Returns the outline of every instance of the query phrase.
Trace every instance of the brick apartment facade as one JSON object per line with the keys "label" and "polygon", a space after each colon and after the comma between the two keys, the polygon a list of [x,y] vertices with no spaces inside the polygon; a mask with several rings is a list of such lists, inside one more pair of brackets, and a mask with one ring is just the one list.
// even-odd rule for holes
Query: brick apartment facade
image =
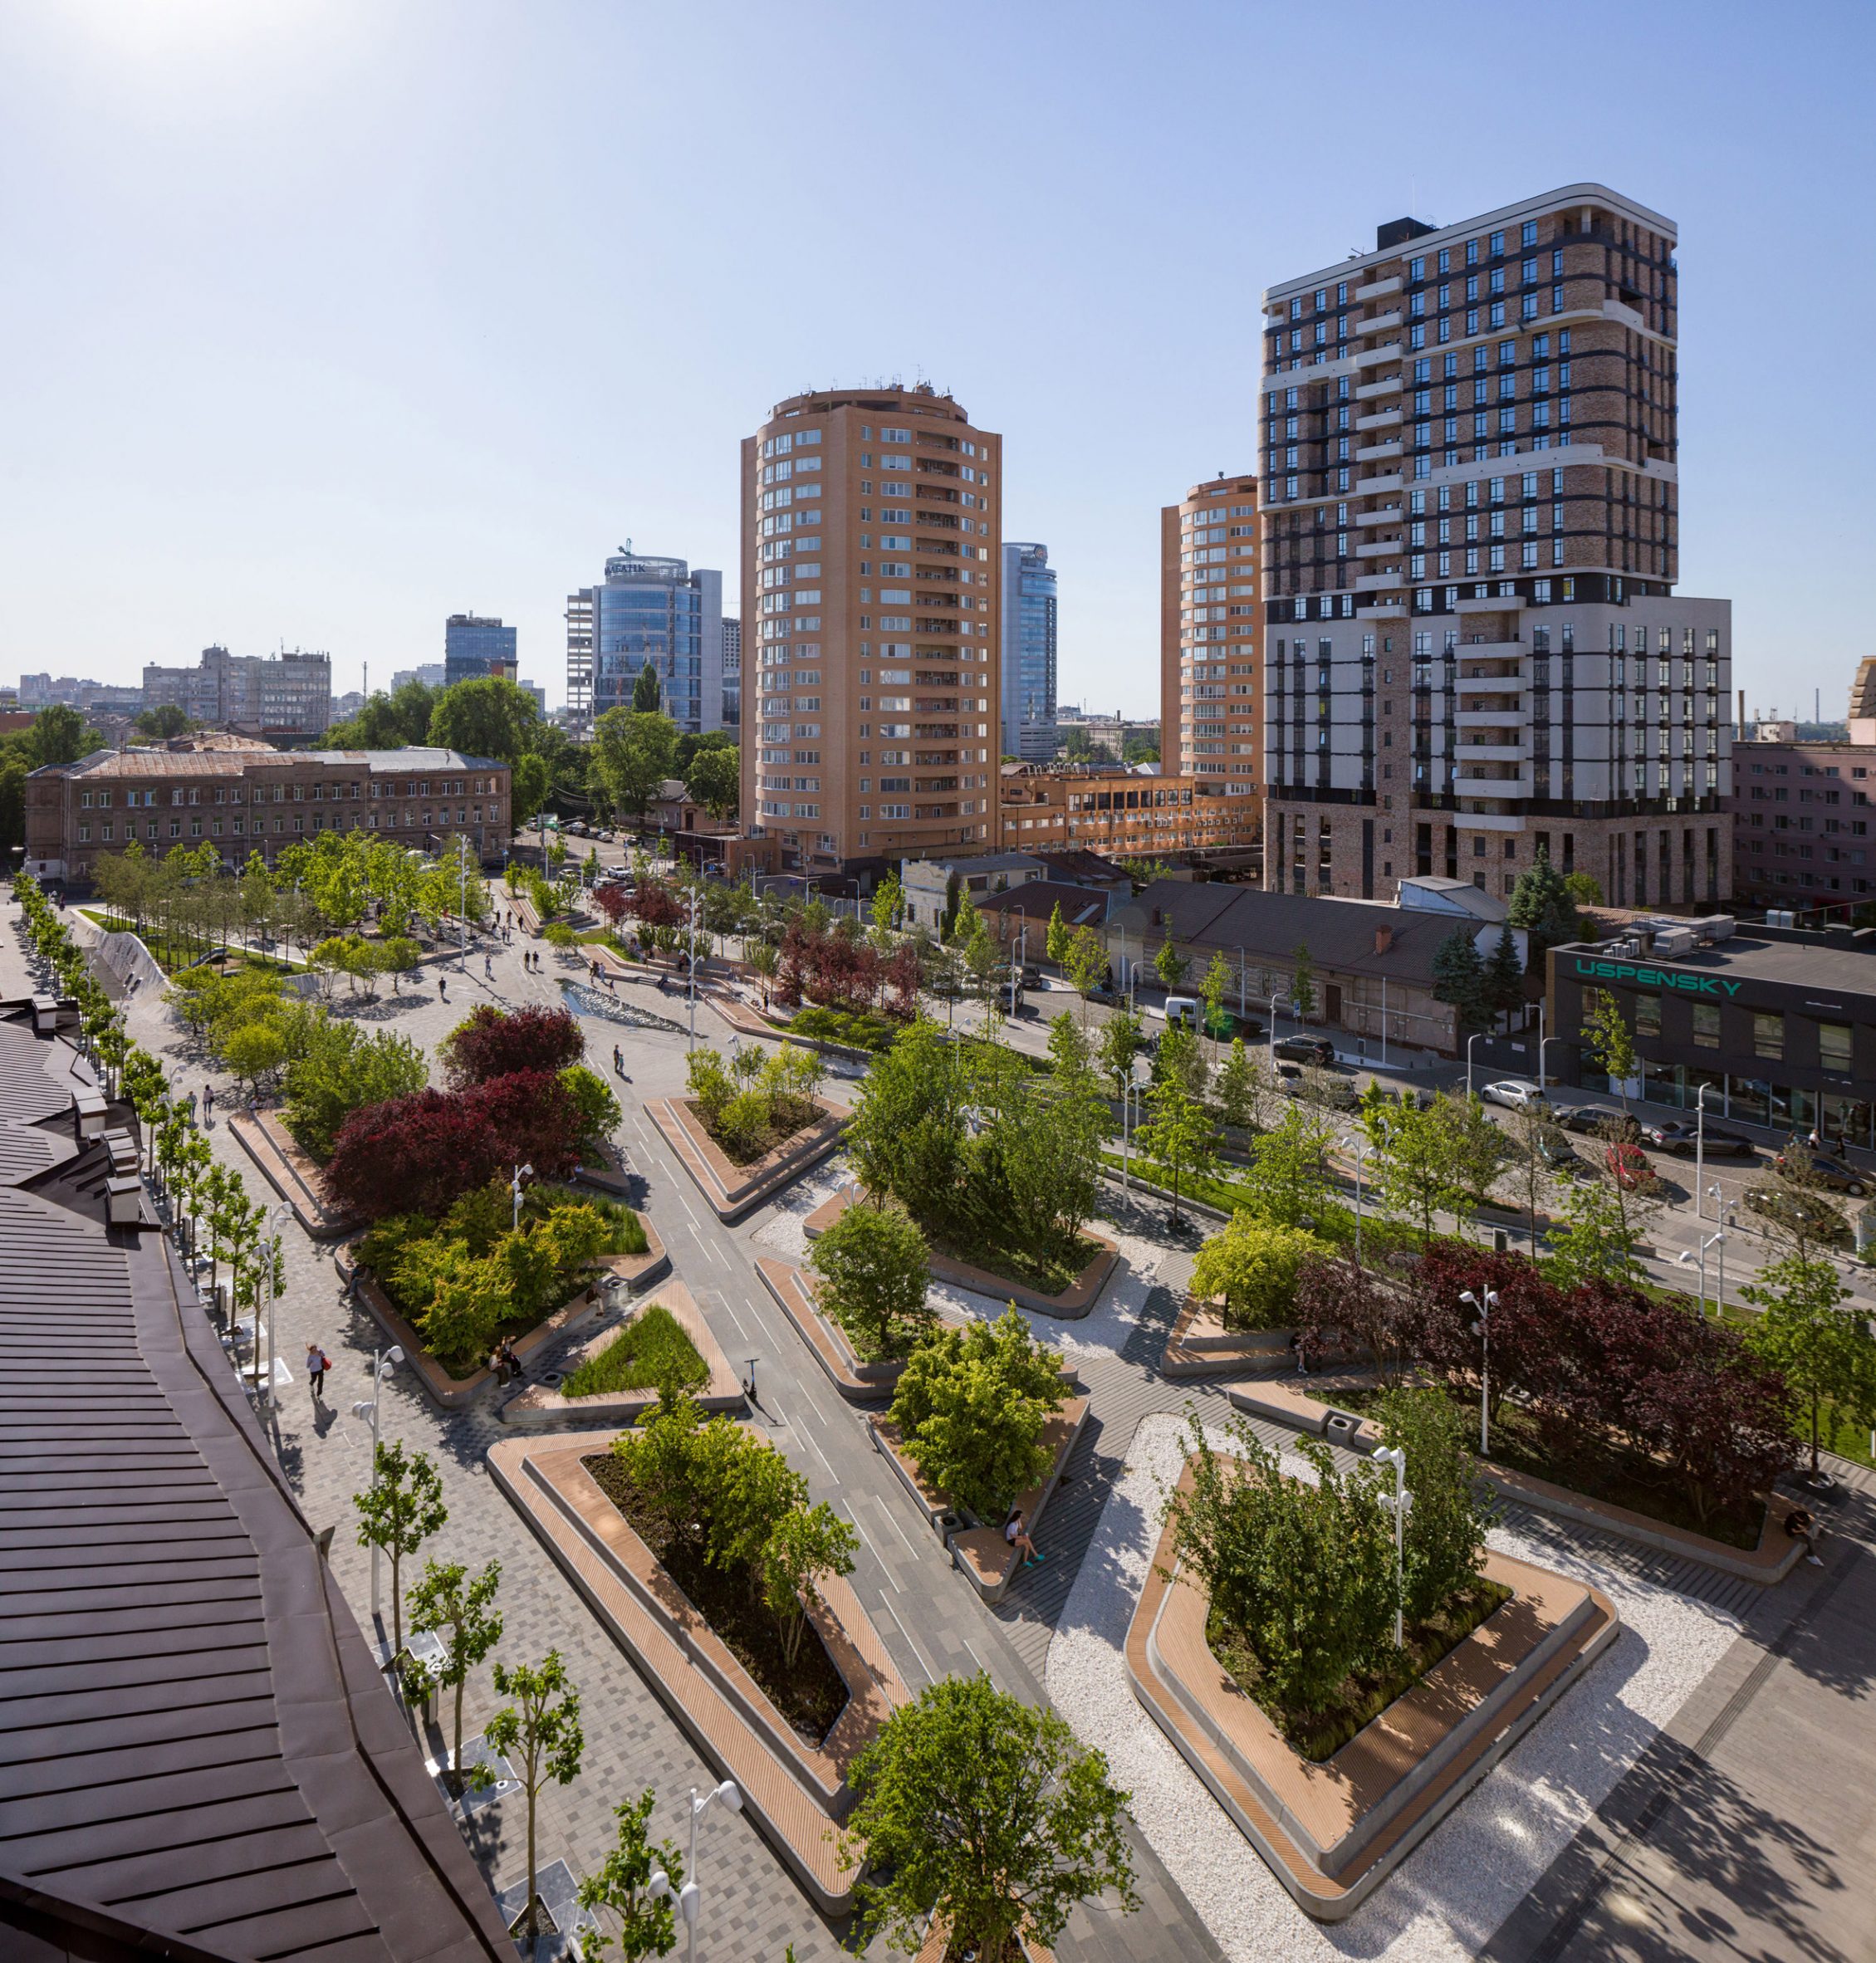
{"label": "brick apartment facade", "polygon": [[[1162,756],[1163,769],[1191,777],[1207,795],[1256,799],[1263,747],[1260,679],[1263,637],[1257,585],[1259,572],[1257,481],[1253,476],[1222,477],[1190,489],[1183,502],[1162,511]],[[1256,808],[1246,805],[1253,824]]]}
{"label": "brick apartment facade", "polygon": [[1871,796],[1876,791],[1876,741],[1802,742],[1794,735],[1740,742],[1734,750],[1733,794],[1728,801],[1734,845],[1734,899],[1743,907],[1816,911],[1840,917],[1876,897],[1876,842],[1873,842]]}
{"label": "brick apartment facade", "polygon": [[26,797],[26,867],[38,877],[81,887],[89,884],[97,857],[135,840],[151,854],[211,843],[237,869],[257,849],[270,861],[284,848],[330,830],[368,830],[417,850],[435,838],[466,835],[485,864],[500,864],[511,835],[511,771],[507,764],[427,747],[392,751],[300,751],[138,749],[96,752],[67,766],[47,766],[29,774]]}
{"label": "brick apartment facade", "polygon": [[1600,185],[1579,184],[1438,230],[1408,218],[1379,228],[1375,252],[1268,289],[1266,300],[1261,515],[1266,731],[1266,880],[1271,890],[1388,898],[1408,874],[1464,878],[1501,897],[1541,849],[1560,867],[1591,873],[1612,904],[1709,904],[1730,893],[1730,602],[1678,598],[1678,278],[1672,223]]}
{"label": "brick apartment facade", "polygon": [[1117,770],[1089,771],[1071,766],[1005,765],[1002,771],[1001,836],[1004,849],[1015,852],[1070,847],[1111,857],[1174,858],[1213,848],[1248,846],[1257,836],[1255,805],[1188,777]]}
{"label": "brick apartment facade", "polygon": [[819,392],[786,399],[742,448],[742,810],[746,828],[775,844],[781,867],[805,873],[875,874],[898,858],[994,850],[997,843],[1002,575],[1001,438],[975,427],[958,404],[928,388]]}

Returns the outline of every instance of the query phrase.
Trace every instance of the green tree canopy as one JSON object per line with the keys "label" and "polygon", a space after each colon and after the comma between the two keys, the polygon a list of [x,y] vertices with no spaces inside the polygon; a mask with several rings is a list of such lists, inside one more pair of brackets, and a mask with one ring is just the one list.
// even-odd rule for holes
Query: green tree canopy
{"label": "green tree canopy", "polygon": [[1555,869],[1546,850],[1540,849],[1533,864],[1517,877],[1509,901],[1507,924],[1527,933],[1531,970],[1541,972],[1545,952],[1550,947],[1580,940],[1584,930],[1577,909],[1577,903],[1563,875]]}
{"label": "green tree canopy", "polygon": [[929,1251],[918,1226],[896,1203],[852,1205],[813,1243],[809,1262],[817,1279],[819,1306],[846,1331],[862,1355],[872,1359],[903,1354],[932,1319],[927,1304]]}
{"label": "green tree canopy", "polygon": [[642,714],[657,714],[662,712],[663,701],[660,679],[652,663],[647,659],[634,681],[631,704],[632,712]]}
{"label": "green tree canopy", "polygon": [[1245,1329],[1282,1328],[1294,1320],[1297,1280],[1305,1263],[1330,1253],[1329,1245],[1306,1231],[1263,1220],[1241,1207],[1224,1229],[1203,1243],[1194,1263],[1190,1290],[1194,1297],[1222,1299],[1227,1328]]}
{"label": "green tree canopy", "polygon": [[1454,1008],[1462,1035],[1480,1031],[1488,1026],[1491,1014],[1483,962],[1479,954],[1472,928],[1456,926],[1433,952],[1433,998]]}
{"label": "green tree canopy", "polygon": [[541,715],[534,698],[504,676],[486,676],[463,681],[444,689],[435,702],[430,720],[428,742],[471,756],[493,758],[512,764],[529,750]]}
{"label": "green tree canopy", "polygon": [[63,704],[53,704],[38,712],[31,731],[34,767],[68,764],[76,761],[94,746],[95,740],[79,710]]}
{"label": "green tree canopy", "polygon": [[1876,1426],[1876,1347],[1866,1314],[1842,1306],[1851,1298],[1829,1259],[1791,1255],[1773,1265],[1740,1292],[1761,1312],[1745,1337],[1749,1349],[1781,1373],[1793,1398],[1808,1421],[1812,1474],[1820,1471],[1825,1412],[1833,1410],[1837,1421],[1866,1430]]}
{"label": "green tree canopy", "polygon": [[661,783],[673,773],[677,737],[676,723],[661,713],[618,708],[605,711],[594,725],[592,765],[614,805],[641,818]]}
{"label": "green tree canopy", "polygon": [[735,817],[740,800],[740,765],[738,751],[733,747],[698,749],[683,773],[688,795],[720,821]]}

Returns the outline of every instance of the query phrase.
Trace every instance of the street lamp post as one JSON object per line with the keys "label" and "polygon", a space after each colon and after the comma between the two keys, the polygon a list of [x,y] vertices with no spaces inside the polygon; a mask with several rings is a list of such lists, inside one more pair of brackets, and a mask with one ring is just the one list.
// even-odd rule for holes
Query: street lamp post
{"label": "street lamp post", "polygon": [[[385,1350],[374,1350],[371,1370],[372,1394],[370,1399],[355,1402],[351,1405],[351,1415],[370,1422],[371,1432],[371,1486],[375,1491],[378,1480],[379,1446],[380,1436],[380,1385],[405,1358],[400,1345],[393,1344]],[[375,1541],[371,1548],[370,1607],[375,1618],[380,1610],[380,1549]]]}
{"label": "street lamp post", "polygon": [[1470,1036],[1467,1040],[1467,1069],[1466,1081],[1467,1102],[1471,1102],[1473,1094],[1473,1068],[1472,1052],[1473,1047],[1484,1032],[1478,1032]]}
{"label": "street lamp post", "polygon": [[267,1215],[268,1237],[265,1244],[267,1288],[267,1370],[266,1402],[273,1404],[276,1373],[276,1327],[275,1306],[277,1297],[277,1278],[281,1256],[281,1233],[286,1220],[291,1216],[291,1208],[283,1202],[274,1207]]}
{"label": "street lamp post", "polygon": [[1704,1096],[1714,1086],[1703,1083],[1697,1089],[1697,1138],[1695,1194],[1697,1220],[1703,1220],[1704,1133]]}
{"label": "street lamp post", "polygon": [[534,1176],[534,1169],[531,1163],[515,1165],[512,1181],[512,1231],[518,1232],[520,1215],[522,1202],[522,1179]]}
{"label": "street lamp post", "polygon": [[1545,1036],[1540,1035],[1538,1063],[1538,1084],[1540,1090],[1545,1089],[1547,1083],[1544,1065],[1544,1050],[1548,1043],[1565,1041],[1565,1038],[1559,1034]]}
{"label": "street lamp post", "polygon": [[[1396,1610],[1394,1622],[1394,1643],[1397,1649],[1403,1648],[1404,1557],[1403,1532],[1405,1519],[1412,1501],[1406,1486],[1406,1456],[1403,1447],[1380,1447],[1373,1455],[1375,1460],[1392,1466],[1394,1475],[1394,1491],[1391,1502],[1394,1522],[1396,1561]],[[1391,1504],[1384,1496],[1383,1504]]]}
{"label": "street lamp post", "polygon": [[[732,1780],[727,1779],[701,1796],[696,1788],[690,1789],[690,1833],[687,1872],[690,1877],[674,1895],[678,1915],[688,1929],[688,1958],[694,1963],[701,1895],[696,1878],[698,1820],[713,1802],[720,1802],[731,1811],[740,1812],[743,1803],[739,1789]],[[647,1892],[654,1901],[672,1898],[673,1892],[668,1874],[663,1868],[654,1868],[649,1878]]]}
{"label": "street lamp post", "polygon": [[1363,1208],[1364,1169],[1366,1153],[1370,1148],[1367,1142],[1359,1142],[1345,1137],[1340,1142],[1342,1148],[1353,1154],[1355,1164],[1355,1214],[1354,1260],[1358,1270],[1361,1265],[1361,1234]]}
{"label": "street lamp post", "polygon": [[1459,1300],[1476,1310],[1478,1319],[1472,1325],[1472,1332],[1482,1337],[1481,1456],[1489,1456],[1489,1312],[1499,1303],[1498,1291],[1486,1290],[1482,1297],[1469,1290],[1462,1291]]}
{"label": "street lamp post", "polygon": [[696,976],[696,938],[698,919],[698,889],[693,885],[690,896],[688,985],[688,1030],[686,1050],[693,1050],[695,1042]]}
{"label": "street lamp post", "polygon": [[1129,1152],[1129,1114],[1141,1095],[1141,1088],[1133,1081],[1130,1065],[1129,1079],[1123,1088],[1123,1189],[1130,1192],[1130,1165]]}

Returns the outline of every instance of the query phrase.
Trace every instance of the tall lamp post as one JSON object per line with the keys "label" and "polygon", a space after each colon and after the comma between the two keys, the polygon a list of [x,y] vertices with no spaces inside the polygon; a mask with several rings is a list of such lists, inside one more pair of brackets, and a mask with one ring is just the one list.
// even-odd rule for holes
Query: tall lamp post
{"label": "tall lamp post", "polygon": [[1704,1218],[1704,1097],[1712,1085],[1703,1083],[1697,1088],[1697,1136],[1695,1197],[1697,1219]]}
{"label": "tall lamp post", "polygon": [[[405,1358],[400,1345],[393,1344],[385,1350],[374,1350],[371,1370],[372,1394],[369,1399],[353,1402],[351,1415],[370,1422],[371,1432],[371,1486],[375,1490],[378,1481],[379,1447],[380,1435],[380,1384]],[[370,1608],[375,1618],[380,1609],[380,1549],[375,1542],[371,1549]]]}
{"label": "tall lamp post", "polygon": [[[674,1895],[678,1917],[688,1929],[687,1957],[694,1963],[701,1895],[695,1877],[697,1858],[697,1823],[713,1803],[719,1802],[733,1813],[742,1811],[742,1798],[734,1781],[727,1779],[701,1796],[696,1788],[690,1789],[690,1834],[687,1872],[691,1877]],[[673,1892],[668,1875],[663,1868],[654,1868],[649,1879],[647,1892],[653,1899],[672,1898]]]}
{"label": "tall lamp post", "polygon": [[512,1231],[518,1232],[520,1215],[523,1197],[522,1179],[534,1176],[534,1170],[531,1163],[517,1165],[514,1168],[511,1186],[512,1202]]}
{"label": "tall lamp post", "polygon": [[1482,1298],[1470,1290],[1462,1291],[1459,1300],[1476,1310],[1477,1319],[1472,1325],[1472,1333],[1479,1334],[1482,1343],[1481,1456],[1489,1456],[1489,1318],[1491,1310],[1499,1304],[1498,1291],[1487,1290]]}
{"label": "tall lamp post", "polygon": [[1354,1258],[1358,1270],[1361,1265],[1361,1235],[1363,1206],[1364,1172],[1365,1156],[1371,1147],[1367,1141],[1356,1142],[1354,1138],[1345,1138],[1340,1141],[1344,1149],[1351,1153],[1354,1158],[1356,1189]]}
{"label": "tall lamp post", "polygon": [[1411,1496],[1406,1487],[1406,1456],[1403,1447],[1380,1447],[1373,1455],[1376,1461],[1392,1466],[1394,1475],[1394,1491],[1391,1501],[1384,1495],[1383,1504],[1390,1505],[1393,1513],[1396,1560],[1396,1609],[1394,1623],[1394,1644],[1397,1649],[1403,1648],[1404,1549],[1403,1534],[1405,1519],[1411,1505]]}
{"label": "tall lamp post", "polygon": [[1467,1070],[1466,1078],[1467,1096],[1469,1104],[1473,1094],[1473,1065],[1472,1052],[1473,1047],[1484,1032],[1477,1032],[1468,1037],[1467,1047]]}
{"label": "tall lamp post", "polygon": [[690,895],[688,984],[688,1027],[687,1050],[694,1049],[695,1038],[696,978],[696,943],[699,889],[693,884]]}

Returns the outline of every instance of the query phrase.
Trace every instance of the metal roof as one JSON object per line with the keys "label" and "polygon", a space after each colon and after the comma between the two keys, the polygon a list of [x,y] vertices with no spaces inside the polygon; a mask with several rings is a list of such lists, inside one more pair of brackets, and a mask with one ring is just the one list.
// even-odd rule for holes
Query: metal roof
{"label": "metal roof", "polygon": [[252,770],[310,762],[325,766],[364,766],[372,775],[400,775],[437,771],[508,769],[500,760],[478,757],[431,745],[392,750],[197,751],[174,751],[165,749],[100,750],[67,765],[46,765],[31,775],[52,776],[235,777]]}
{"label": "metal roof", "polygon": [[[508,1963],[513,1946],[255,1420],[202,1307],[159,1233],[104,1225],[105,1146],[93,1140],[24,1188],[0,1190],[0,1931],[146,1932],[153,1951],[179,1938],[178,1954],[354,1963]],[[4,1029],[0,1089],[22,1077],[27,1059]]]}

